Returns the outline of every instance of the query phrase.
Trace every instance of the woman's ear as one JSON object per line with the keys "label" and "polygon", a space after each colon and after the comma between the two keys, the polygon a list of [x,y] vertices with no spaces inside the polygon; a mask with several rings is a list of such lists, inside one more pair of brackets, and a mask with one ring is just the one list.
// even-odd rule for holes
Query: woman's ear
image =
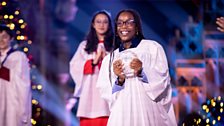
{"label": "woman's ear", "polygon": [[93,23],[91,24],[94,29],[95,29],[95,24]]}

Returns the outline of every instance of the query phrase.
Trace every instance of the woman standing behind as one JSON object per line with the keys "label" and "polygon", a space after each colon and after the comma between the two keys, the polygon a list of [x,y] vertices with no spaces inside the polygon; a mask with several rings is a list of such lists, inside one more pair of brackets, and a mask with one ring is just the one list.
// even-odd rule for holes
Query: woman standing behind
{"label": "woman standing behind", "polygon": [[98,78],[99,70],[101,66],[101,62],[105,55],[106,55],[111,51],[113,42],[113,33],[111,19],[110,15],[107,11],[103,10],[102,11],[96,12],[92,18],[90,30],[85,40],[81,42],[77,50],[70,63],[70,72],[74,81],[75,81],[76,85],[74,93],[74,98],[70,100],[70,101],[66,107],[71,108],[73,107],[77,100],[77,98],[81,98],[79,100],[78,110],[77,113],[77,117],[80,117],[80,126],[106,126],[109,114],[109,110],[108,105],[100,96],[98,89],[96,89],[96,82]]}
{"label": "woman standing behind", "polygon": [[104,58],[100,71],[99,76],[104,76],[98,78],[97,85],[103,98],[108,101],[111,113],[108,122],[107,126],[175,126],[176,122],[172,103],[171,102],[171,90],[170,77],[168,72],[168,68],[167,61],[163,48],[160,44],[152,40],[145,40],[142,31],[140,16],[133,10],[123,10],[118,13],[116,18],[115,31],[116,36],[115,39],[115,50],[109,55]]}

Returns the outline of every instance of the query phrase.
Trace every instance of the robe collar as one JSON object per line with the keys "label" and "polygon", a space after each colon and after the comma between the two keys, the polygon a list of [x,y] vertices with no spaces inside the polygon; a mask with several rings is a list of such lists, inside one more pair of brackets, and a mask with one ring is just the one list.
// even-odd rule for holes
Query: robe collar
{"label": "robe collar", "polygon": [[10,54],[15,51],[14,49],[10,47],[11,48],[9,48],[5,51],[4,51],[2,56],[5,57],[3,61],[2,60],[1,65],[3,65],[7,59]]}
{"label": "robe collar", "polygon": [[3,56],[4,56],[8,54],[8,53],[11,49],[11,47],[8,48],[3,51],[1,53],[0,51],[2,57]]}
{"label": "robe collar", "polygon": [[[131,42],[133,43],[131,44],[130,48],[134,48],[138,46],[138,45],[142,39],[136,37],[134,38],[133,38]],[[119,52],[121,52],[125,50],[125,49],[122,42],[119,43],[121,43],[119,47]]]}

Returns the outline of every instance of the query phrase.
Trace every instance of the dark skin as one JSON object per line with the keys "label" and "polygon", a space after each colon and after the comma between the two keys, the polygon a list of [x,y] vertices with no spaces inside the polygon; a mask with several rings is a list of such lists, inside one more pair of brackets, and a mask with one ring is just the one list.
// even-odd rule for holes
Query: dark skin
{"label": "dark skin", "polygon": [[[118,26],[117,29],[117,33],[120,38],[122,43],[124,44],[124,48],[126,48],[126,49],[130,48],[132,41],[133,38],[135,37],[137,29],[135,23],[130,24],[128,25],[124,23],[122,26]],[[115,60],[113,64],[113,70],[116,76],[117,74],[118,78],[118,83],[121,87],[124,84],[125,80],[125,76],[123,72],[124,65],[123,64],[121,60]],[[137,76],[139,75],[142,69],[142,63],[138,58],[134,58],[130,63],[130,69],[131,67],[134,71],[134,75]],[[128,12],[124,12],[120,14],[118,18],[118,21],[125,22],[129,20],[134,20],[134,18],[132,14]]]}

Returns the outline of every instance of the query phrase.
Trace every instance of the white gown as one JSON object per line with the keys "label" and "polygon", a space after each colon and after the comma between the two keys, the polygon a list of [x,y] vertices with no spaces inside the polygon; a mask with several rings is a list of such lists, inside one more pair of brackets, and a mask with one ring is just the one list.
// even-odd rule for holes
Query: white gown
{"label": "white gown", "polygon": [[[23,52],[17,51],[15,51],[10,54],[7,59],[3,65],[3,66],[7,67],[10,71],[10,81],[7,81],[1,78],[0,79],[0,126],[31,126],[31,102],[30,73],[29,69],[30,71],[28,60],[26,56]],[[6,53],[7,52],[3,53],[1,57],[1,61],[3,61],[6,56]]]}
{"label": "white gown", "polygon": [[[117,76],[113,72],[113,68],[111,68],[111,77],[112,83],[110,83],[109,74],[109,65],[110,55],[106,56],[103,60],[97,83],[97,87],[100,91],[102,98],[106,99],[109,104],[111,113],[108,122],[107,126],[177,126],[176,122],[172,103],[171,102],[171,92],[170,77],[168,71],[168,67],[166,57],[163,49],[157,42],[149,40],[142,40],[136,48],[126,49],[133,52],[138,55],[137,56],[143,63],[143,70],[148,78],[148,83],[145,83],[137,77],[131,78],[126,78],[123,89],[112,94],[112,88],[115,83]],[[119,53],[118,48],[114,53],[115,58]]]}
{"label": "white gown", "polygon": [[82,41],[79,46],[75,54],[70,62],[70,73],[72,77],[72,78],[75,82],[76,86],[75,85],[74,96],[76,97],[80,97],[79,102],[77,113],[77,117],[94,118],[106,116],[109,116],[109,109],[107,104],[105,100],[100,97],[100,94],[98,89],[96,89],[96,82],[99,74],[99,70],[98,66],[96,66],[93,74],[83,74],[85,62],[92,59],[96,56],[96,53],[89,54],[84,50],[86,45],[86,41]]}

